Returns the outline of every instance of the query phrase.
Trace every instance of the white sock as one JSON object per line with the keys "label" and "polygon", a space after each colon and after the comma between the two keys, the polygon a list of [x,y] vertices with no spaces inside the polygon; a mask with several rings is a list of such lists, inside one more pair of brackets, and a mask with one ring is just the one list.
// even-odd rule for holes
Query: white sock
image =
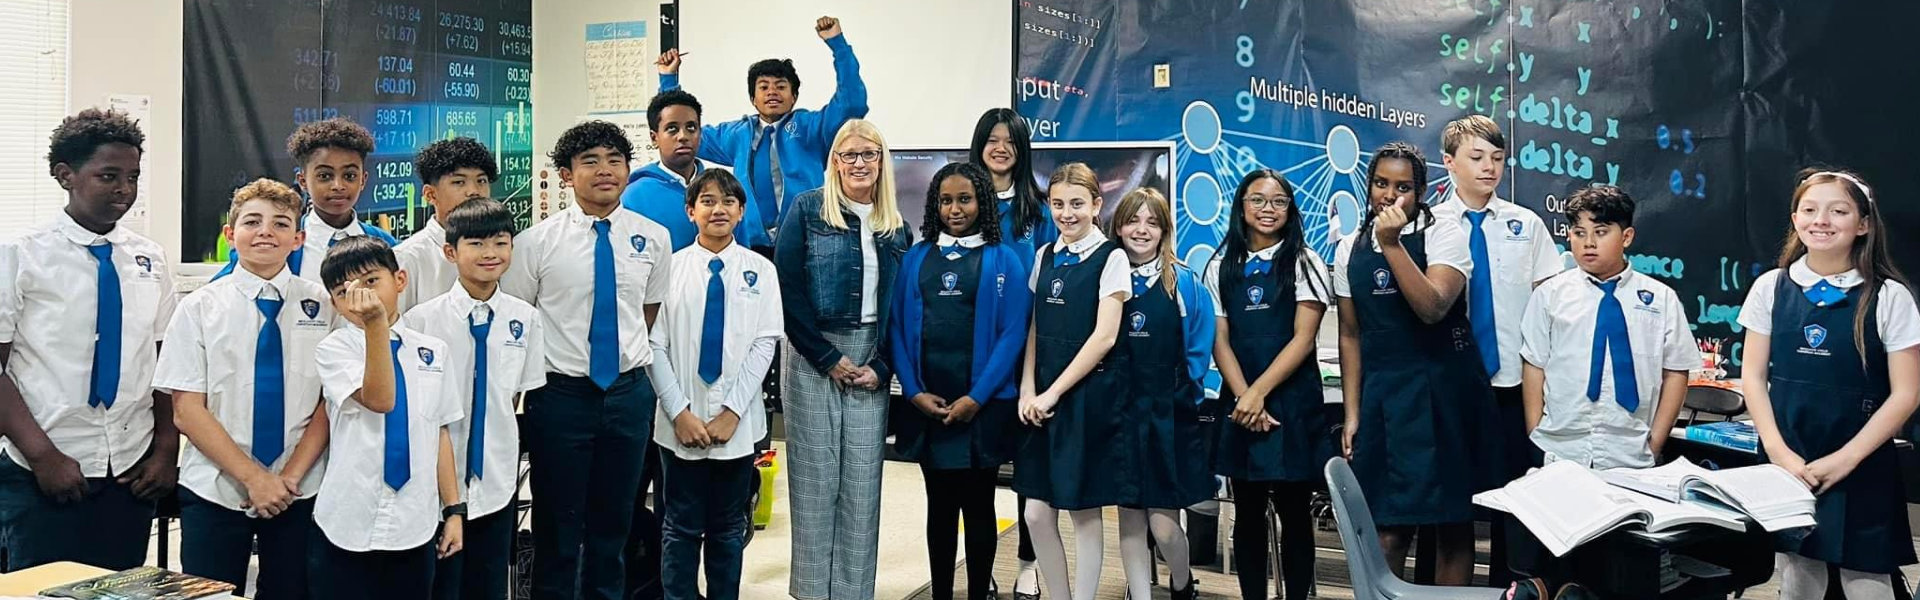
{"label": "white sock", "polygon": [[1849,600],[1890,600],[1895,597],[1890,575],[1855,571],[1842,568],[1838,570],[1845,597]]}
{"label": "white sock", "polygon": [[1074,526],[1076,538],[1076,564],[1074,584],[1079,593],[1073,596],[1074,600],[1093,600],[1097,592],[1102,570],[1102,563],[1104,556],[1103,522],[1101,508],[1072,511],[1069,514]]}
{"label": "white sock", "polygon": [[1119,524],[1120,548],[1127,589],[1130,597],[1136,599],[1151,598],[1153,559],[1148,541],[1149,531],[1147,511],[1143,509],[1119,508]]}
{"label": "white sock", "polygon": [[1058,524],[1058,510],[1045,502],[1035,499],[1028,499],[1023,511],[1023,517],[1026,521],[1038,564],[1040,578],[1045,580],[1045,589],[1052,597],[1063,599],[1071,598],[1071,588],[1068,580],[1065,551]]}
{"label": "white sock", "polygon": [[1180,521],[1180,511],[1171,509],[1154,509],[1149,512],[1149,520],[1152,534],[1161,554],[1170,568],[1170,582],[1172,590],[1184,590],[1192,585],[1192,577],[1188,544],[1185,532]]}

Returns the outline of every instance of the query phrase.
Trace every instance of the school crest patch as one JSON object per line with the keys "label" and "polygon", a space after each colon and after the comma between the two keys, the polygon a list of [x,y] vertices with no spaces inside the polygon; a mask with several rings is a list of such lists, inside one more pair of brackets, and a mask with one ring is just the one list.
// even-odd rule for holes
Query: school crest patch
{"label": "school crest patch", "polygon": [[1388,289],[1391,279],[1391,275],[1387,269],[1382,268],[1374,270],[1374,279],[1377,289],[1383,290]]}
{"label": "school crest patch", "polygon": [[1260,286],[1252,286],[1247,289],[1247,295],[1249,303],[1255,305],[1261,304],[1261,301],[1264,297],[1264,288]]}
{"label": "school crest patch", "polygon": [[958,283],[956,274],[952,272],[946,272],[941,275],[941,282],[943,290],[948,291],[954,291],[956,288]]}
{"label": "school crest patch", "polygon": [[143,255],[139,256],[135,256],[134,261],[136,265],[142,268],[145,272],[150,273],[152,272],[152,262],[150,258]]}
{"label": "school crest patch", "polygon": [[1135,311],[1129,317],[1129,326],[1133,332],[1139,332],[1143,330],[1146,323],[1146,318],[1144,313]]}
{"label": "school crest patch", "polygon": [[1050,295],[1054,298],[1059,298],[1063,291],[1063,281],[1059,279],[1055,279],[1051,282],[1050,291]]}
{"label": "school crest patch", "polygon": [[311,299],[301,300],[300,305],[303,312],[310,320],[316,318],[320,308],[320,303],[316,300]]}
{"label": "school crest patch", "polygon": [[749,288],[757,286],[758,275],[757,272],[749,270],[743,272],[743,277]]}
{"label": "school crest patch", "polygon": [[1803,327],[1803,334],[1809,347],[1816,349],[1820,348],[1828,336],[1828,332],[1826,328],[1818,324],[1814,324]]}
{"label": "school crest patch", "polygon": [[642,235],[637,234],[630,236],[630,242],[637,254],[638,253],[644,253],[647,243],[646,239]]}
{"label": "school crest patch", "polygon": [[1522,234],[1523,229],[1523,225],[1521,221],[1517,219],[1509,219],[1506,223],[1511,234],[1517,236]]}
{"label": "school crest patch", "polygon": [[430,366],[433,364],[435,356],[431,349],[423,347],[418,349],[419,356],[423,363]]}
{"label": "school crest patch", "polygon": [[1645,290],[1638,290],[1637,295],[1643,305],[1651,306],[1654,300],[1654,295],[1651,291]]}
{"label": "school crest patch", "polygon": [[525,330],[523,321],[518,320],[509,320],[508,327],[510,333],[515,340],[519,340],[523,337]]}

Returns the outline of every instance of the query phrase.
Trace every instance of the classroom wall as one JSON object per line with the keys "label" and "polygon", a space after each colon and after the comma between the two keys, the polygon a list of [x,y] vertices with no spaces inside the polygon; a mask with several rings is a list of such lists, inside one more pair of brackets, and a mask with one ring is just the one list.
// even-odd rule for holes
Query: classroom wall
{"label": "classroom wall", "polygon": [[680,2],[681,49],[689,53],[681,70],[683,87],[701,98],[709,122],[735,118],[751,112],[744,76],[748,65],[762,58],[791,57],[803,83],[798,106],[817,109],[830,98],[835,88],[831,53],[813,30],[815,20],[822,15],[838,17],[859,61],[869,93],[870,116],[894,146],[966,146],[975,120],[986,109],[1010,105],[1012,85],[1013,13],[1008,3],[976,0],[857,1],[843,0],[798,0],[779,2],[760,0],[687,0]]}
{"label": "classroom wall", "polygon": [[109,94],[140,94],[153,98],[151,118],[142,124],[146,137],[145,151],[150,162],[142,176],[146,183],[151,220],[146,234],[160,244],[175,262],[179,262],[182,160],[182,128],[184,0],[73,0],[70,5],[70,54],[69,79],[71,111],[91,106],[105,106]]}
{"label": "classroom wall", "polygon": [[[632,21],[646,21],[648,43],[657,45],[659,4],[652,0],[632,0],[625,2],[576,2],[535,1],[533,8],[534,48],[532,85],[535,185],[539,186],[541,169],[552,171],[546,157],[559,134],[576,123],[589,111],[589,100],[586,90],[585,33],[587,24]],[[633,74],[650,82],[654,76],[649,61],[647,71]],[[539,196],[536,192],[534,212],[537,218],[541,213]]]}

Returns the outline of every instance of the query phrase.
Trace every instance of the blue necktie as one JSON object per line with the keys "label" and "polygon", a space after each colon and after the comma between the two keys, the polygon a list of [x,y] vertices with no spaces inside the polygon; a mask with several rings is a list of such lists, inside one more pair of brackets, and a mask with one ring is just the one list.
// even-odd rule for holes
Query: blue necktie
{"label": "blue necktie", "polygon": [[1470,239],[1470,249],[1473,266],[1468,293],[1470,322],[1476,343],[1487,373],[1491,376],[1500,370],[1500,363],[1491,278],[1492,265],[1490,259],[1486,234],[1482,225],[1489,213],[1469,211],[1464,213],[1472,223]]}
{"label": "blue necktie", "polygon": [[589,377],[601,390],[609,389],[619,374],[619,343],[614,256],[609,236],[611,224],[609,220],[596,220],[593,225],[596,236],[594,250],[594,276],[591,321],[588,337],[590,357]]}
{"label": "blue necktie", "polygon": [[1055,254],[1054,265],[1056,267],[1072,266],[1081,262],[1081,257],[1069,250]]}
{"label": "blue necktie", "polygon": [[1638,394],[1633,358],[1623,306],[1614,294],[1620,280],[1594,283],[1603,293],[1597,314],[1587,395],[1592,402],[1600,399],[1604,367],[1610,355],[1613,366],[1616,402],[1630,413],[1636,411],[1640,401]]}
{"label": "blue necktie", "polygon": [[86,247],[98,262],[96,331],[97,336],[93,359],[88,400],[89,406],[111,409],[117,395],[120,378],[123,309],[120,281],[112,261],[112,245],[106,241],[100,244]]}
{"label": "blue necktie", "polygon": [[1272,259],[1255,257],[1246,261],[1243,271],[1244,277],[1250,278],[1271,272],[1272,268]]}
{"label": "blue necktie", "polygon": [[394,370],[394,406],[385,416],[384,465],[384,480],[390,488],[397,491],[407,483],[411,476],[407,413],[408,409],[407,388],[400,353],[402,342],[396,339],[391,341],[392,355],[392,366]]}
{"label": "blue necktie", "polygon": [[1131,276],[1132,282],[1132,292],[1135,297],[1143,296],[1148,289],[1149,284],[1148,277],[1136,273]]}
{"label": "blue necktie", "polygon": [[1831,284],[1826,279],[1822,279],[1814,285],[1804,291],[1805,296],[1818,307],[1837,306],[1846,300],[1847,292]]}
{"label": "blue necktie", "polygon": [[716,257],[709,260],[708,266],[711,273],[706,290],[704,313],[701,334],[698,373],[702,381],[710,385],[717,381],[722,371],[722,357],[725,316],[724,287],[722,275],[724,264],[720,258]]}
{"label": "blue necktie", "polygon": [[254,367],[253,429],[252,454],[262,465],[270,468],[284,452],[284,363],[281,333],[277,318],[284,305],[283,299],[267,299],[264,295],[254,300],[264,318],[257,337]]}
{"label": "blue necktie", "polygon": [[493,315],[489,309],[485,321],[476,323],[472,313],[468,319],[474,346],[474,358],[473,405],[469,421],[470,429],[467,444],[467,480],[483,479],[484,438],[487,413],[488,371],[488,341]]}

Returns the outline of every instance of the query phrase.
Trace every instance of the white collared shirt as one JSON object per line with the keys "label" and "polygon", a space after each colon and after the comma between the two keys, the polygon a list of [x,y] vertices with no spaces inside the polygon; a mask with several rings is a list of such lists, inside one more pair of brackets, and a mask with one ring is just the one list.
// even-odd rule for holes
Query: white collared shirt
{"label": "white collared shirt", "polygon": [[862,231],[858,231],[862,256],[862,292],[861,323],[875,323],[878,319],[878,291],[879,263],[873,234],[870,230],[874,205],[855,202],[848,202],[844,205],[862,221]]}
{"label": "white collared shirt", "polygon": [[[155,388],[206,394],[207,409],[242,453],[252,457],[254,431],[256,347],[265,318],[255,300],[279,298],[283,303],[276,319],[281,337],[283,386],[282,455],[267,471],[281,473],[308,427],[322,394],[316,360],[316,347],[329,333],[334,314],[329,296],[320,284],[296,277],[285,267],[269,281],[242,268],[193,292],[182,301],[169,326],[153,384]],[[189,440],[181,455],[179,483],[196,494],[230,510],[239,511],[249,496],[244,483],[225,472]],[[301,498],[314,496],[326,469],[324,454],[300,481]]]}
{"label": "white collared shirt", "polygon": [[329,466],[314,507],[314,522],[335,547],[354,552],[408,550],[430,542],[441,519],[437,474],[441,429],[464,416],[458,405],[444,394],[446,343],[423,333],[397,325],[392,329],[402,342],[398,353],[406,388],[410,478],[397,492],[384,481],[386,415],[369,410],[353,397],[361,390],[366,372],[366,332],[343,318],[342,325],[323,340],[317,350],[317,371],[322,380],[330,417]]}
{"label": "white collared shirt", "polygon": [[[1294,270],[1295,302],[1317,302],[1323,305],[1331,303],[1331,291],[1327,282],[1327,267],[1317,254],[1309,249],[1298,253]],[[1209,260],[1201,282],[1216,299],[1224,298],[1219,290],[1219,271],[1224,260],[1220,255]],[[1246,253],[1246,262],[1256,259],[1273,261],[1281,244],[1274,244],[1264,249]],[[1221,318],[1228,317],[1224,301],[1216,301],[1215,306],[1215,316]]]}
{"label": "white collared shirt", "polygon": [[408,274],[408,286],[399,294],[398,307],[403,313],[433,298],[458,284],[458,273],[456,265],[447,259],[443,250],[446,240],[446,231],[437,219],[428,219],[427,224],[396,246],[394,251],[400,267]]}
{"label": "white collared shirt", "polygon": [[[1489,269],[1500,368],[1491,378],[1495,387],[1514,387],[1521,383],[1520,322],[1535,282],[1543,281],[1564,269],[1565,263],[1543,221],[1529,208],[1496,197],[1489,197],[1480,229],[1485,232],[1490,265],[1474,265],[1475,269]],[[1464,201],[1450,194],[1449,199],[1432,207],[1433,217],[1457,224],[1467,239],[1470,261],[1472,223],[1466,213],[1471,212]],[[1469,284],[1460,302],[1468,302],[1473,288]]]}
{"label": "white collared shirt", "polygon": [[[62,211],[54,219],[14,239],[0,242],[0,343],[12,343],[11,357],[4,374],[12,377],[30,413],[58,450],[76,461],[85,477],[108,477],[126,472],[147,452],[153,437],[152,384],[156,361],[155,343],[160,340],[176,304],[170,264],[159,245],[121,226],[101,236],[84,229]],[[103,242],[114,244],[112,258],[122,298],[121,375],[111,409],[88,406],[97,324],[98,262],[87,247]],[[27,460],[9,440],[0,439],[0,449],[24,468]]]}
{"label": "white collared shirt", "polygon": [[1009,189],[996,191],[995,195],[998,200],[1009,200],[1014,199],[1017,195],[1017,188],[1010,185]]}
{"label": "white collared shirt", "polygon": [[[1138,276],[1145,278],[1145,285],[1149,290],[1160,284],[1160,277],[1164,269],[1161,259],[1156,258],[1146,263],[1131,267],[1129,273],[1129,285],[1131,290],[1132,277]],[[1177,293],[1173,295],[1179,316],[1183,318],[1187,316],[1187,308],[1183,297]]]}
{"label": "white collared shirt", "polygon": [[[1470,278],[1473,268],[1468,239],[1460,227],[1453,221],[1436,218],[1432,224],[1421,230],[1415,229],[1419,219],[1415,216],[1415,222],[1400,230],[1402,237],[1421,231],[1425,231],[1424,250],[1428,267],[1443,265],[1450,267],[1461,273],[1464,278]],[[1362,241],[1358,238],[1364,231],[1357,231],[1341,238],[1336,247],[1334,264],[1332,270],[1333,292],[1336,297],[1347,298],[1352,297],[1347,274],[1348,266],[1354,246]],[[1376,254],[1384,252],[1379,245],[1368,240],[1367,244]]]}
{"label": "white collared shirt", "polygon": [[[1131,298],[1132,290],[1130,275],[1133,268],[1124,249],[1116,248],[1109,253],[1099,278],[1099,298],[1115,297],[1123,302]],[[1063,238],[1054,242],[1052,248],[1057,255],[1069,253],[1079,256],[1083,262],[1092,260],[1091,254],[1109,239],[1099,229],[1095,228],[1080,240],[1069,244]],[[1029,285],[1030,290],[1036,290],[1040,273],[1043,268],[1048,248],[1042,245],[1036,252],[1034,267],[1030,272]]]}
{"label": "white collared shirt", "polygon": [[[1883,280],[1877,299],[1876,317],[1877,331],[1887,352],[1896,352],[1920,345],[1920,313],[1910,289],[1891,280]],[[1782,270],[1774,269],[1755,279],[1737,320],[1738,324],[1763,335],[1772,335],[1772,316],[1774,297]],[[1801,256],[1786,271],[1791,280],[1803,292],[1824,278],[1833,287],[1849,290],[1865,281],[1855,269],[1823,278],[1808,266],[1806,256]]]}
{"label": "white collared shirt", "polygon": [[[594,223],[601,219],[588,215],[576,204],[520,233],[515,240],[512,266],[500,281],[503,290],[534,305],[542,316],[547,371],[567,376],[588,377],[591,355],[588,340],[594,295],[594,248],[596,241]],[[667,293],[672,251],[669,233],[664,227],[625,207],[616,207],[608,216],[614,257],[621,373],[648,365],[652,361],[644,305],[662,303]]]}
{"label": "white collared shirt", "polygon": [[[784,337],[783,309],[778,277],[772,262],[734,242],[716,254],[695,243],[675,253],[669,296],[660,311],[651,344],[668,360],[656,361],[650,373],[660,400],[654,420],[653,441],[684,460],[735,459],[751,455],[768,426],[760,387],[779,341]],[[717,256],[723,263],[721,278],[724,291],[725,313],[720,377],[709,387],[698,374],[708,284],[712,274],[708,263]],[[674,433],[673,419],[688,409],[704,423],[716,417],[729,408],[741,419],[736,432],[726,444],[703,449],[681,447]]]}
{"label": "white collared shirt", "polygon": [[962,237],[956,237],[944,232],[940,232],[937,238],[937,248],[942,249],[957,245],[963,248],[971,249],[981,247],[985,245],[984,235],[978,233]]}
{"label": "white collared shirt", "polygon": [[[446,350],[436,363],[446,366],[442,391],[459,418],[448,427],[454,451],[455,470],[472,518],[491,514],[507,506],[516,490],[520,454],[519,433],[515,417],[517,396],[546,384],[542,325],[537,309],[501,290],[485,301],[475,299],[456,281],[450,290],[423,302],[403,316],[400,323],[406,329],[421,331],[446,343]],[[469,317],[476,323],[493,322],[487,334],[487,409],[482,455],[482,478],[468,478],[468,443],[471,436],[476,352]]]}
{"label": "white collared shirt", "polygon": [[1570,269],[1548,279],[1533,291],[1522,321],[1522,358],[1545,371],[1543,418],[1530,437],[1552,459],[1574,461],[1593,468],[1652,467],[1654,459],[1650,446],[1650,425],[1658,409],[1663,371],[1688,371],[1701,361],[1682,302],[1673,290],[1656,279],[1629,269],[1621,274],[1614,295],[1624,307],[1640,404],[1631,414],[1617,403],[1612,358],[1608,357],[1602,373],[1600,397],[1597,401],[1587,398],[1593,349],[1593,340],[1602,292],[1593,276],[1580,269]]}
{"label": "white collared shirt", "polygon": [[337,229],[329,225],[314,211],[309,211],[303,220],[303,226],[306,236],[303,248],[301,266],[297,276],[317,283],[321,282],[321,266],[336,238],[340,239],[367,235],[366,231],[359,220],[357,213],[346,227]]}

